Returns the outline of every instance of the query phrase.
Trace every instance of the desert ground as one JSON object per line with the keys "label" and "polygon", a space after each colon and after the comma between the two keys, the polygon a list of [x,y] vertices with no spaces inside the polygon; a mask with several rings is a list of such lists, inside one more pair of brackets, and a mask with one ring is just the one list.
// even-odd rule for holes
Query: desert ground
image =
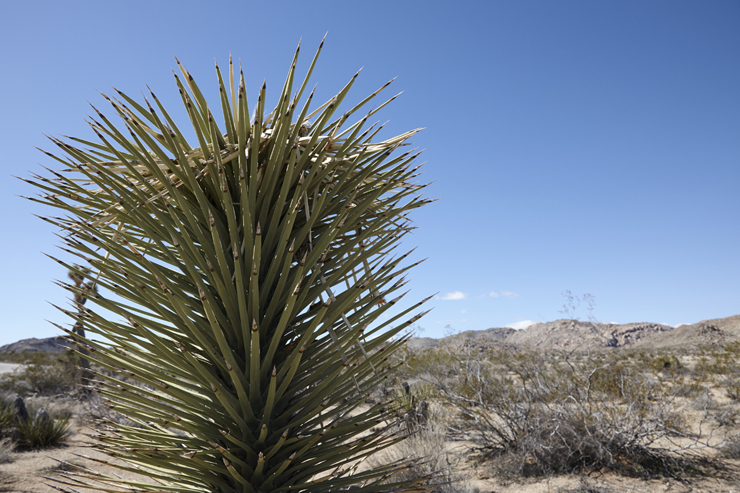
{"label": "desert ground", "polygon": [[[677,493],[700,492],[735,493],[740,492],[740,460],[723,460],[719,468],[702,475],[691,475],[684,477],[627,477],[608,470],[596,470],[571,474],[554,474],[532,477],[498,477],[490,467],[468,456],[471,443],[447,442],[445,452],[455,468],[455,491],[502,493],[618,493],[623,492],[644,493],[673,492]],[[102,454],[90,449],[87,435],[93,432],[82,405],[77,405],[77,415],[74,420],[71,433],[63,445],[35,450],[17,450],[11,453],[7,462],[0,464],[0,492],[29,493],[54,491],[52,478],[58,477],[71,469],[66,463],[88,466],[100,472],[121,474],[125,477],[134,478],[132,474],[120,472],[82,457],[105,459]],[[86,491],[78,487],[78,491]]]}
{"label": "desert ground", "polygon": [[[392,398],[403,404],[406,413],[401,425],[411,434],[408,440],[369,459],[363,468],[412,456],[424,458],[427,464],[411,474],[438,472],[447,480],[441,492],[572,493],[740,492],[740,325],[738,316],[672,329],[654,324],[602,325],[560,321],[517,332],[500,329],[453,335],[439,340],[411,339],[396,357],[400,365],[394,375],[368,398],[368,405]],[[0,492],[50,492],[55,478],[64,482],[78,465],[108,474],[116,470],[97,461],[106,458],[90,447],[99,418],[124,419],[104,407],[97,396],[75,390],[75,357],[69,353],[2,352],[0,347],[0,395],[7,411],[21,395],[32,417],[43,407],[56,420],[69,417],[69,431],[58,443],[43,447],[29,446],[6,429],[0,437]],[[549,340],[552,351],[542,350],[541,340]],[[123,477],[134,478],[131,473],[118,471]]]}

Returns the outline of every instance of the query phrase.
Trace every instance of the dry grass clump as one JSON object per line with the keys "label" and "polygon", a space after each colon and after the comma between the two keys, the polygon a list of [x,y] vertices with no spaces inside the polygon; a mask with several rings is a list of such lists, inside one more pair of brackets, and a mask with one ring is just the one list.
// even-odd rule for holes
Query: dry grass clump
{"label": "dry grass clump", "polygon": [[474,491],[468,483],[468,478],[457,466],[460,461],[459,457],[449,451],[447,447],[447,439],[444,425],[430,420],[425,425],[416,427],[407,439],[372,456],[368,460],[369,467],[378,468],[412,458],[417,460],[412,466],[393,476],[392,481],[408,481],[433,476],[433,482],[439,486],[435,491],[442,493],[470,493]]}
{"label": "dry grass clump", "polygon": [[467,484],[465,476],[456,468],[457,461],[446,449],[445,433],[441,426],[430,425],[417,431],[408,438],[396,445],[374,455],[368,460],[371,468],[400,462],[408,458],[418,459],[414,465],[393,477],[393,481],[404,481],[420,479],[432,475],[436,476],[435,482],[440,486],[436,491],[443,493],[465,493],[473,491]]}

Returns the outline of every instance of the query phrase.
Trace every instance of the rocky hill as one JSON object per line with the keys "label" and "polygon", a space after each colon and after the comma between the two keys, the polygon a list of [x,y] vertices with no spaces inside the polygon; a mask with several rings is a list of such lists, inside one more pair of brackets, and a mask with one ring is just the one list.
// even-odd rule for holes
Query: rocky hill
{"label": "rocky hill", "polygon": [[409,348],[414,350],[438,348],[440,344],[453,338],[458,339],[470,340],[475,346],[484,349],[500,349],[509,348],[505,341],[517,331],[515,329],[509,328],[491,328],[486,330],[476,331],[468,331],[448,337],[440,339],[436,339],[427,337],[413,337],[408,343]]}
{"label": "rocky hill", "polygon": [[694,345],[717,346],[723,345],[735,341],[740,341],[740,315],[737,315],[729,317],[702,321],[695,324],[687,325],[681,325],[670,332],[647,340],[638,344],[638,347],[686,347]]}
{"label": "rocky hill", "polygon": [[506,341],[516,347],[540,350],[568,350],[580,347],[588,347],[601,349],[608,348],[618,348],[632,346],[637,342],[650,338],[656,334],[673,330],[670,326],[652,323],[608,324],[585,322],[573,320],[558,320],[553,322],[535,324],[523,330],[514,332]]}
{"label": "rocky hill", "polygon": [[649,322],[622,324],[608,324],[564,319],[543,323],[537,323],[522,330],[507,328],[494,328],[478,331],[469,331],[440,339],[426,338],[412,338],[409,342],[409,348],[413,350],[436,348],[441,344],[464,341],[479,349],[498,349],[552,351],[564,351],[577,349],[650,348],[654,349],[672,347],[715,346],[734,341],[740,341],[740,314],[730,317],[703,321],[692,325],[684,325],[674,328],[670,326]]}
{"label": "rocky hill", "polygon": [[55,337],[50,338],[41,339],[33,338],[25,339],[9,344],[0,347],[0,354],[4,354],[13,352],[20,353],[25,351],[28,352],[46,352],[51,353],[62,352],[70,345],[63,340]]}

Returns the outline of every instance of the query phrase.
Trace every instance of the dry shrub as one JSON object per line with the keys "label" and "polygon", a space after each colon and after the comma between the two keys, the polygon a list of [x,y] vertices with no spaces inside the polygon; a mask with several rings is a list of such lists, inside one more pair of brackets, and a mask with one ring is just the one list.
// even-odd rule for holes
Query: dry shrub
{"label": "dry shrub", "polygon": [[733,374],[725,378],[720,382],[720,386],[724,389],[727,395],[732,401],[736,402],[740,402],[740,372],[733,372]]}
{"label": "dry shrub", "polygon": [[706,389],[704,392],[696,396],[691,402],[692,407],[696,410],[702,411],[711,410],[717,410],[721,407]]}
{"label": "dry shrub", "polygon": [[392,482],[401,481],[415,480],[435,475],[434,482],[440,486],[436,491],[443,493],[465,493],[474,491],[467,483],[467,477],[456,468],[458,460],[451,453],[446,450],[446,438],[444,427],[434,422],[429,422],[426,426],[420,427],[406,439],[373,455],[368,460],[369,468],[379,468],[388,464],[399,463],[409,458],[417,459],[416,463],[411,467],[392,477]]}
{"label": "dry shrub", "polygon": [[726,440],[724,444],[720,448],[720,453],[722,457],[729,459],[740,459],[740,436],[736,435]]}
{"label": "dry shrub", "polygon": [[[562,354],[557,357],[538,353],[482,352],[463,346],[446,352],[448,366],[434,365],[426,366],[418,360],[420,373],[429,375],[449,409],[457,411],[449,429],[454,437],[473,441],[484,455],[494,460],[496,469],[507,475],[540,475],[556,473],[571,473],[604,468],[631,475],[677,474],[692,468],[692,451],[708,446],[688,430],[686,401],[677,394],[686,393],[684,375],[673,359],[652,358],[654,365],[642,365],[638,358],[626,358],[614,353],[579,353]],[[704,425],[710,420],[708,410],[702,419]],[[435,363],[444,359],[437,355]]]}

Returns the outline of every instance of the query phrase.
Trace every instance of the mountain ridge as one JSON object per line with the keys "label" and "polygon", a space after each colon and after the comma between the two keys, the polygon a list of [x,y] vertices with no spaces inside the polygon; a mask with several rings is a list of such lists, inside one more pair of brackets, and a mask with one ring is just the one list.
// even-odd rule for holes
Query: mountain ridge
{"label": "mountain ridge", "polygon": [[539,322],[520,330],[505,327],[463,332],[437,339],[428,337],[413,337],[407,342],[410,350],[422,350],[435,348],[446,342],[465,340],[471,346],[481,349],[556,351],[580,349],[598,349],[639,348],[649,349],[674,348],[697,346],[717,346],[740,340],[740,314],[728,317],[704,320],[696,323],[676,327],[650,322],[643,322],[620,324],[593,322],[568,319],[562,319],[549,322]]}
{"label": "mountain ridge", "polygon": [[[507,327],[498,327],[475,331],[471,330],[441,338],[413,337],[408,341],[408,348],[414,350],[434,349],[444,342],[465,340],[474,347],[481,349],[555,351],[592,348],[597,349],[637,348],[645,349],[676,348],[695,346],[717,346],[740,340],[740,314],[732,316],[705,320],[692,324],[686,324],[675,327],[649,322],[618,324],[562,319],[549,322],[539,322],[520,330]],[[0,346],[0,354],[27,352],[62,352],[70,345],[58,336],[43,339],[31,338]]]}

